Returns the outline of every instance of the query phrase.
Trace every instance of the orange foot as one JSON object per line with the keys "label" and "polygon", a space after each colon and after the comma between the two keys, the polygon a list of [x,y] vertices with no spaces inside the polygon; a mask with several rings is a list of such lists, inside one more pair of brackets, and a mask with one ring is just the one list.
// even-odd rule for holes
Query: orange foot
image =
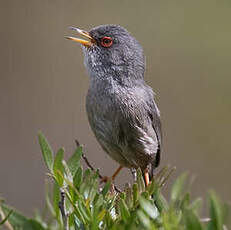
{"label": "orange foot", "polygon": [[146,169],[144,175],[145,182],[146,186],[148,186],[150,182],[149,178],[149,174],[148,169]]}

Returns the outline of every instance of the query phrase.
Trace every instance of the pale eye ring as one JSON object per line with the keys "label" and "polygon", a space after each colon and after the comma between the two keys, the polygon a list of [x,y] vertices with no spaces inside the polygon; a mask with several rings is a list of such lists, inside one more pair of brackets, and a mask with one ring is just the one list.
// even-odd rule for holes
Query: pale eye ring
{"label": "pale eye ring", "polygon": [[112,46],[113,42],[113,41],[111,37],[106,37],[106,36],[102,38],[101,39],[101,44],[102,46],[107,48]]}

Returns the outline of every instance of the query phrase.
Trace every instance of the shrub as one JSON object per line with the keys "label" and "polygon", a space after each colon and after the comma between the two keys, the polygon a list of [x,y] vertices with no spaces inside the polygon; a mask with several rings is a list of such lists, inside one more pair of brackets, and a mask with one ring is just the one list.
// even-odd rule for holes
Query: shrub
{"label": "shrub", "polygon": [[227,206],[221,202],[214,192],[210,191],[208,195],[209,218],[200,218],[200,211],[203,201],[199,198],[191,201],[189,192],[185,190],[185,182],[188,175],[184,174],[177,178],[172,187],[169,201],[167,201],[161,193],[161,188],[166,182],[172,171],[172,170],[165,166],[151,181],[149,185],[146,187],[140,170],[137,170],[137,181],[132,185],[126,184],[123,191],[116,192],[110,181],[103,185],[99,184],[100,178],[99,170],[83,169],[80,163],[83,152],[82,147],[78,146],[68,161],[64,161],[64,149],[60,149],[55,156],[50,146],[44,136],[40,132],[39,140],[44,160],[49,171],[48,175],[53,178],[52,188],[46,192],[46,202],[49,212],[44,215],[37,213],[33,219],[27,218],[17,211],[9,207],[2,201],[0,205],[0,225],[4,225],[9,229],[20,230],[75,230],[79,229],[84,230],[92,230],[101,229],[114,230],[118,229],[123,230],[138,230],[142,229],[149,230],[223,230],[227,229],[224,224],[227,216]]}

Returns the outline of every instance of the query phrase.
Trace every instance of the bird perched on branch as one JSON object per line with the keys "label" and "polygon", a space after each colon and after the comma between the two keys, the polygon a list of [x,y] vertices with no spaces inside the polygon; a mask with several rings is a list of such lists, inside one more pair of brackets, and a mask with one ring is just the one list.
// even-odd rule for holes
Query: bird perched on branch
{"label": "bird perched on branch", "polygon": [[112,181],[123,167],[134,169],[141,168],[147,186],[149,182],[149,173],[152,177],[153,171],[159,164],[162,139],[161,130],[160,114],[154,100],[154,95],[152,89],[144,82],[145,60],[142,47],[138,42],[127,30],[120,26],[116,25],[102,25],[92,29],[88,32],[74,27],[70,27],[88,40],[69,36],[65,37],[81,44],[83,49],[84,57],[84,62],[89,74],[90,82],[86,102],[87,113],[90,125],[98,141],[102,147],[120,166],[112,176]]}

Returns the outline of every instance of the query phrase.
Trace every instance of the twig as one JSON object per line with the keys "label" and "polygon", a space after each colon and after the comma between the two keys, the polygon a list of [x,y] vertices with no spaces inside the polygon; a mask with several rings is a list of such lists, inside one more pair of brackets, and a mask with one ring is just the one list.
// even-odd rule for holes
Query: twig
{"label": "twig", "polygon": [[65,192],[62,187],[61,189],[60,187],[60,195],[61,199],[59,203],[59,208],[61,212],[62,218],[63,220],[64,230],[68,230],[69,229],[68,222],[68,213],[66,212],[65,205]]}
{"label": "twig", "polygon": [[[6,219],[4,223],[5,226],[10,230],[14,230],[12,226],[7,219]],[[0,208],[0,215],[3,221],[6,217],[1,207]],[[10,213],[8,214],[8,218],[12,212],[11,210]]]}
{"label": "twig", "polygon": [[[86,164],[92,171],[96,172],[95,168],[92,166],[84,153],[82,153],[82,157]],[[118,187],[114,185],[114,188],[116,192],[121,193],[121,191]],[[104,179],[105,177],[100,174],[99,170],[98,173],[100,179]],[[75,140],[76,146],[79,147],[80,145],[80,144],[78,140]]]}

